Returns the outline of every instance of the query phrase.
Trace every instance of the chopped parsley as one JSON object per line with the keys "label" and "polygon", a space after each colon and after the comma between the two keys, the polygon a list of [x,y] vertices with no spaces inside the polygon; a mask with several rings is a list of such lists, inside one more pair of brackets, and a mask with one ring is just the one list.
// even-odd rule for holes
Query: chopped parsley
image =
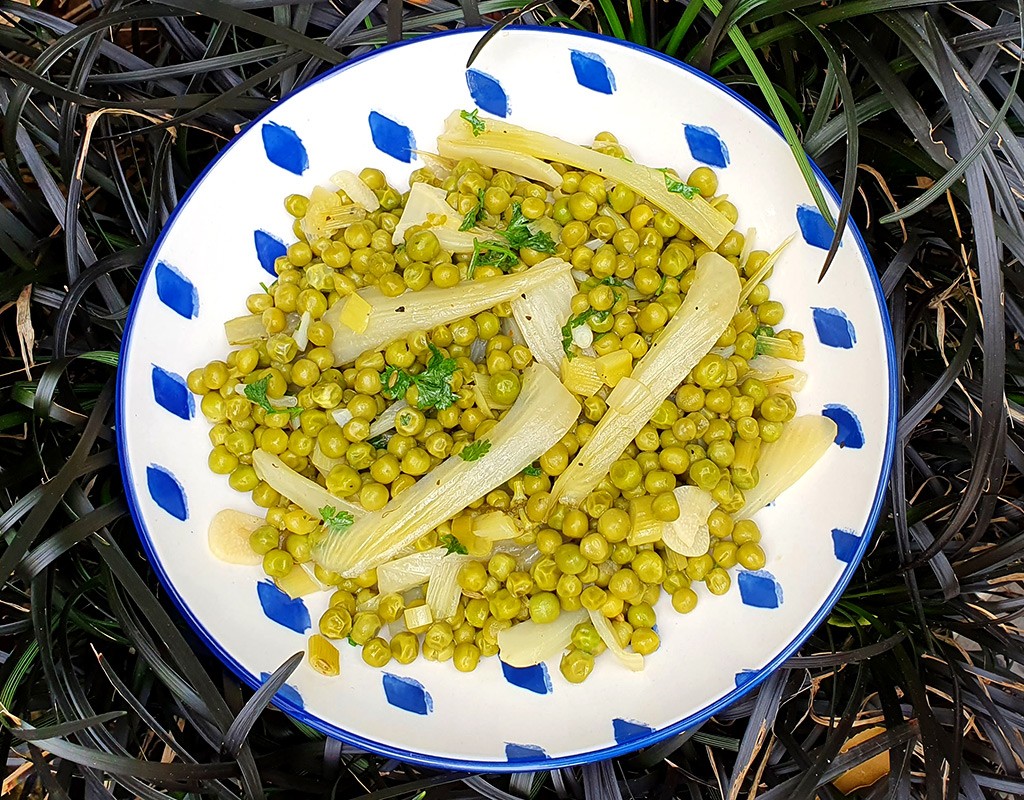
{"label": "chopped parsley", "polygon": [[289,408],[278,408],[272,405],[267,396],[267,391],[270,380],[270,375],[246,385],[244,392],[245,397],[262,408],[269,413],[287,413],[292,416],[296,416],[302,413],[305,409],[299,405]]}
{"label": "chopped parsley", "polygon": [[539,252],[553,253],[555,249],[555,244],[550,235],[542,230],[534,234],[528,227],[528,220],[522,213],[520,204],[514,204],[510,221],[506,229],[496,232],[506,239],[510,247],[517,250],[524,248],[529,248]]}
{"label": "chopped parsley", "polygon": [[351,635],[347,636],[347,641],[351,646],[356,647],[358,646],[358,643],[353,639]]}
{"label": "chopped parsley", "polygon": [[599,315],[607,315],[608,311],[601,311],[592,308],[588,308],[579,314],[570,318],[566,324],[561,328],[563,349],[570,361],[575,355],[572,351],[573,338],[572,333],[574,329],[583,325],[592,317]]}
{"label": "chopped parsley", "polygon": [[453,534],[449,533],[441,536],[439,544],[447,549],[446,556],[454,553],[465,555],[469,554],[467,549]]}
{"label": "chopped parsley", "polygon": [[368,443],[377,450],[386,449],[390,437],[387,433],[383,433],[367,440]]}
{"label": "chopped parsley", "polygon": [[478,109],[474,109],[471,113],[464,110],[460,112],[460,117],[466,121],[471,125],[474,137],[482,134],[485,130],[485,122],[479,118],[479,113]]}
{"label": "chopped parsley", "polygon": [[536,465],[532,464],[528,466],[523,470],[524,474],[531,477],[539,477],[542,475],[542,471],[540,467]]}
{"label": "chopped parsley", "polygon": [[495,266],[507,273],[511,268],[519,263],[518,254],[507,245],[499,242],[484,242],[474,239],[474,251],[467,270],[467,277],[472,278],[477,266]]}
{"label": "chopped parsley", "polygon": [[696,187],[689,185],[684,182],[673,177],[669,174],[667,168],[659,170],[664,176],[666,187],[670,193],[681,194],[687,199],[691,199],[700,194],[700,190]]}
{"label": "chopped parsley", "polygon": [[457,369],[457,362],[451,358],[446,358],[443,354],[433,343],[428,343],[432,354],[425,370],[421,374],[414,375],[390,365],[382,372],[382,394],[389,399],[395,399],[404,396],[409,387],[415,385],[418,390],[417,406],[421,409],[433,408],[444,409],[453,405],[459,399],[451,387],[451,379]]}
{"label": "chopped parsley", "polygon": [[484,209],[484,189],[480,188],[477,195],[478,202],[464,217],[459,229],[461,231],[468,231],[477,225],[480,216]]}
{"label": "chopped parsley", "polygon": [[460,458],[464,461],[469,462],[477,461],[488,453],[491,447],[491,442],[485,438],[471,443],[465,446],[459,453]]}
{"label": "chopped parsley", "polygon": [[258,283],[262,289],[263,289],[265,293],[270,294],[272,294],[271,286],[270,288],[266,283],[262,282]]}
{"label": "chopped parsley", "polygon": [[655,293],[655,296],[660,296],[663,292],[667,282],[668,276],[664,274],[661,279],[660,285]]}
{"label": "chopped parsley", "polygon": [[766,325],[758,325],[753,332],[754,337],[775,337],[775,332],[773,327]]}
{"label": "chopped parsley", "polygon": [[336,534],[342,533],[350,527],[354,522],[354,518],[352,514],[346,511],[334,508],[333,506],[324,506],[318,510],[324,526],[329,532]]}

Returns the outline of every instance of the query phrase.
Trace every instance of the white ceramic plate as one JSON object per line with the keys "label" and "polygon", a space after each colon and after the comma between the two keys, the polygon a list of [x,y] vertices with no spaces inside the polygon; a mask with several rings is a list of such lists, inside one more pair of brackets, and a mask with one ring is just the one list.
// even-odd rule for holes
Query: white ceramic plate
{"label": "white ceramic plate", "polygon": [[249,501],[207,470],[208,428],[184,385],[183,375],[226,352],[221,324],[244,311],[244,298],[264,280],[292,231],[281,200],[291,192],[306,193],[338,170],[377,166],[398,186],[419,163],[410,148],[430,149],[446,115],[454,108],[472,108],[582,144],[600,130],[612,129],[640,162],[688,171],[703,162],[718,169],[721,189],[740,210],[739,230],[756,227],[758,244],[771,247],[796,231],[769,284],[787,310],[786,325],[806,333],[808,385],[797,397],[801,413],[828,413],[839,425],[837,444],[801,482],[758,516],[769,560],[763,572],[742,574],[726,597],[703,595],[695,614],[660,613],[661,647],[640,674],[627,672],[612,658],[601,658],[593,675],[579,687],[563,681],[556,665],[505,671],[497,659],[485,659],[471,676],[422,660],[372,670],[342,641],[342,677],[328,680],[303,664],[274,701],[284,712],[329,735],[400,759],[447,768],[500,771],[542,769],[610,757],[657,741],[704,720],[758,684],[797,647],[826,616],[865,552],[882,500],[894,435],[894,358],[883,298],[863,242],[851,226],[825,280],[816,281],[832,233],[816,209],[783,139],[763,116],[725,87],[665,57],[614,40],[556,30],[520,27],[499,32],[468,72],[464,66],[482,31],[460,31],[391,47],[342,66],[279,103],[227,146],[175,210],[144,272],[128,321],[119,374],[118,427],[124,477],[141,540],[166,589],[200,637],[243,681],[254,686],[299,649],[326,605],[326,596],[289,601],[254,568],[218,563],[206,549],[206,528],[214,512],[226,507],[246,509]]}

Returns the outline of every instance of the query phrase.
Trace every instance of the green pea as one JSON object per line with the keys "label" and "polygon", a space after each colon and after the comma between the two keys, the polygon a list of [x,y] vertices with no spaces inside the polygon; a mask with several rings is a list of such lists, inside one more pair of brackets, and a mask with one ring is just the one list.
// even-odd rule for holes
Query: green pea
{"label": "green pea", "polygon": [[735,566],[738,559],[738,549],[735,543],[726,541],[719,541],[712,547],[711,554],[716,564],[726,570]]}
{"label": "green pea", "polygon": [[584,622],[576,625],[573,630],[571,636],[571,642],[572,646],[583,652],[596,656],[605,650],[606,646],[600,637],[594,625],[590,622]]}
{"label": "green pea", "polygon": [[714,171],[707,167],[698,167],[690,173],[686,181],[687,184],[698,189],[703,197],[708,198],[713,197],[717,191],[718,185],[718,179]]}
{"label": "green pea", "polygon": [[746,541],[738,547],[736,555],[737,562],[746,569],[751,570],[757,570],[761,569],[765,566],[766,560],[765,553],[758,543],[750,541]]}
{"label": "green pea", "polygon": [[408,631],[404,631],[395,635],[392,639],[390,644],[390,648],[392,656],[398,663],[405,664],[413,663],[419,654],[419,642],[418,638],[415,634]]}
{"label": "green pea", "polygon": [[294,559],[292,555],[285,550],[275,548],[268,551],[264,554],[263,563],[263,567],[264,571],[268,576],[277,578],[282,577],[288,573],[292,568],[294,564]]}
{"label": "green pea", "polygon": [[666,522],[671,522],[677,520],[680,514],[679,503],[673,491],[666,491],[655,496],[652,502],[652,512],[657,519]]}
{"label": "green pea", "polygon": [[453,663],[456,669],[462,672],[470,672],[476,669],[480,658],[481,652],[479,648],[473,643],[466,642],[456,645],[453,655]]}
{"label": "green pea", "polygon": [[516,617],[522,606],[521,600],[506,589],[499,589],[489,601],[489,605],[492,616],[499,620],[511,620]]}
{"label": "green pea", "polygon": [[710,353],[702,357],[693,370],[693,378],[700,387],[706,389],[720,388],[725,382],[727,372],[726,360],[717,354]]}
{"label": "green pea", "polygon": [[711,491],[718,483],[721,475],[719,467],[714,461],[705,458],[692,463],[688,472],[689,479],[693,484],[706,491]]}
{"label": "green pea", "polygon": [[512,405],[520,394],[521,386],[519,377],[510,370],[504,370],[491,374],[489,381],[490,392],[496,401],[504,405]]}
{"label": "green pea", "polygon": [[562,658],[560,662],[560,670],[565,678],[571,683],[582,683],[592,673],[594,666],[594,656],[579,649],[572,648]]}
{"label": "green pea", "polygon": [[383,667],[392,659],[392,651],[388,642],[382,638],[378,637],[373,637],[363,645],[361,656],[364,662],[371,666],[379,668]]}
{"label": "green pea", "polygon": [[[659,469],[654,469],[646,474],[644,480],[644,487],[647,492],[652,495],[657,495],[670,492],[675,488],[676,482],[675,476],[670,472]],[[660,457],[655,457],[654,464],[659,465],[660,461]]]}
{"label": "green pea", "polygon": [[789,416],[789,407],[782,395],[770,395],[761,402],[759,409],[762,419],[771,422],[783,423]]}
{"label": "green pea", "polygon": [[643,474],[638,463],[632,459],[620,459],[612,464],[609,474],[612,484],[620,490],[631,490],[637,488],[643,479]]}
{"label": "green pea", "polygon": [[632,569],[640,580],[649,584],[659,584],[664,580],[666,573],[665,563],[661,556],[653,550],[644,550],[636,554],[631,563]]}
{"label": "green pea", "polygon": [[360,645],[364,645],[377,635],[381,628],[383,623],[381,619],[377,613],[372,611],[362,611],[355,614],[350,635],[353,641]]}
{"label": "green pea", "polygon": [[646,656],[651,654],[659,648],[660,644],[660,638],[656,632],[648,627],[639,627],[632,632],[630,640],[630,645],[634,651]]}
{"label": "green pea", "polygon": [[553,555],[556,566],[564,573],[575,575],[582,573],[586,568],[588,561],[583,555],[579,546],[575,544],[570,543],[560,545],[555,551]]}
{"label": "green pea", "polygon": [[529,609],[530,617],[533,622],[541,624],[555,621],[559,616],[561,609],[557,594],[549,592],[539,592],[531,597],[529,601]]}
{"label": "green pea", "polygon": [[279,543],[279,531],[275,528],[269,525],[262,525],[254,530],[249,537],[249,543],[254,552],[260,555],[264,555],[278,547]]}
{"label": "green pea", "polygon": [[720,467],[727,467],[731,465],[735,457],[735,449],[731,442],[723,439],[719,439],[710,443],[707,449],[708,458]]}
{"label": "green pea", "polygon": [[765,443],[769,443],[777,441],[782,434],[783,426],[781,422],[776,422],[765,420],[761,420],[759,426],[759,434],[761,438]]}
{"label": "green pea", "polygon": [[710,593],[717,595],[723,595],[728,591],[731,585],[731,579],[728,572],[724,569],[720,567],[716,567],[708,572],[704,579],[706,585]]}
{"label": "green pea", "polygon": [[701,556],[688,559],[685,570],[687,577],[692,581],[698,581],[703,580],[708,573],[714,568],[714,563],[713,559],[710,555],[706,554]]}
{"label": "green pea", "polygon": [[691,612],[696,606],[698,601],[698,597],[695,591],[688,587],[680,589],[673,593],[672,598],[672,607],[679,613],[683,614]]}

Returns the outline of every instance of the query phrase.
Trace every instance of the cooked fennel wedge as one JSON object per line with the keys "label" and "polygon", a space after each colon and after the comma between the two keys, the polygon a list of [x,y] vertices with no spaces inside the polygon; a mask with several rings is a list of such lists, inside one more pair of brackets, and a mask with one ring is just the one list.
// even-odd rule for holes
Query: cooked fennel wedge
{"label": "cooked fennel wedge", "polygon": [[422,182],[416,182],[411,188],[408,200],[392,237],[392,243],[397,245],[402,243],[409,228],[416,226],[426,226],[435,234],[442,249],[454,253],[472,253],[474,249],[474,240],[491,241],[501,239],[494,231],[474,228],[464,231],[460,230],[463,218],[447,201],[447,194],[444,190]]}
{"label": "cooked fennel wedge", "polygon": [[271,487],[297,505],[310,515],[319,518],[322,508],[330,506],[353,515],[357,519],[367,513],[361,506],[334,496],[323,487],[290,468],[277,456],[258,448],[252,453],[252,465],[259,478],[267,482]]}
{"label": "cooked fennel wedge", "polygon": [[374,349],[419,330],[428,330],[480,312],[525,293],[558,275],[569,274],[570,264],[558,258],[550,258],[522,272],[480,280],[466,281],[453,288],[445,289],[432,285],[420,291],[408,291],[397,297],[387,297],[374,286],[360,290],[357,294],[371,306],[364,330],[358,333],[342,322],[342,314],[347,298],[338,301],[322,317],[336,332],[331,345],[337,364],[348,364],[365,351]]}
{"label": "cooked fennel wedge", "polygon": [[747,519],[774,500],[803,476],[827,451],[833,442],[838,431],[836,423],[826,416],[813,414],[796,417],[785,424],[781,435],[777,441],[762,445],[757,465],[760,477],[756,487],[745,492],[745,504],[735,516],[736,520]]}
{"label": "cooked fennel wedge", "polygon": [[562,611],[556,620],[548,623],[536,623],[531,620],[526,620],[498,632],[499,659],[506,664],[513,667],[529,667],[559,656],[570,645],[573,628],[588,618],[587,613],[583,608],[572,611]]}
{"label": "cooked fennel wedge", "polygon": [[[553,186],[561,185],[561,177],[556,172],[546,178],[524,172],[523,167],[536,172],[538,160],[558,162],[600,175],[616,183],[624,184],[678,220],[711,249],[716,249],[733,227],[728,218],[699,195],[687,197],[669,190],[666,174],[656,169],[618,158],[544,134],[533,131],[496,119],[484,119],[484,129],[475,135],[473,128],[456,110],[446,121],[444,130],[437,141],[439,155],[457,159],[472,157],[480,163],[498,169],[510,169]],[[518,157],[510,168],[508,164],[510,157]]]}
{"label": "cooked fennel wedge", "polygon": [[580,405],[547,367],[534,363],[525,373],[521,393],[507,414],[486,434],[491,448],[475,461],[467,461],[457,455],[449,458],[387,504],[383,509],[365,514],[342,534],[330,533],[314,550],[314,557],[323,568],[351,577],[358,575],[389,560],[396,552],[452,517],[478,498],[518,474],[559,440],[571,427],[580,413]]}
{"label": "cooked fennel wedge", "polygon": [[558,478],[552,489],[552,501],[577,506],[607,473],[610,467],[681,380],[713,346],[731,320],[736,308],[740,287],[735,267],[717,253],[706,253],[698,259],[695,279],[678,310],[627,378],[622,378],[607,397],[608,409],[589,439]]}
{"label": "cooked fennel wedge", "polygon": [[572,314],[571,302],[578,289],[570,273],[563,272],[552,275],[550,279],[513,299],[511,304],[514,318],[525,341],[535,359],[558,374],[564,354],[561,336],[561,328]]}

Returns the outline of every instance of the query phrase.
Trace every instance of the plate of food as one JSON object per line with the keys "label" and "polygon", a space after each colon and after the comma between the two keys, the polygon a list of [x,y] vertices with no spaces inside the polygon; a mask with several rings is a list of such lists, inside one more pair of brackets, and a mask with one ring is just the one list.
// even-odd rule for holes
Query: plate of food
{"label": "plate of food", "polygon": [[[466,67],[483,31],[466,29],[389,47],[340,66],[274,106],[227,145],[179,204],[154,249],[130,309],[118,378],[118,438],[125,485],[144,549],[167,592],[203,642],[243,681],[256,688],[296,651],[306,655],[273,700],[278,708],[327,735],[403,760],[441,768],[494,771],[548,769],[627,753],[699,724],[756,686],[826,618],[864,554],[881,506],[894,441],[894,354],[883,297],[863,240],[851,225],[825,278],[817,278],[833,234],[777,129],[731,90],[669,58],[614,40],[556,29],[521,27],[501,30]],[[836,195],[818,174],[834,215]]]}

